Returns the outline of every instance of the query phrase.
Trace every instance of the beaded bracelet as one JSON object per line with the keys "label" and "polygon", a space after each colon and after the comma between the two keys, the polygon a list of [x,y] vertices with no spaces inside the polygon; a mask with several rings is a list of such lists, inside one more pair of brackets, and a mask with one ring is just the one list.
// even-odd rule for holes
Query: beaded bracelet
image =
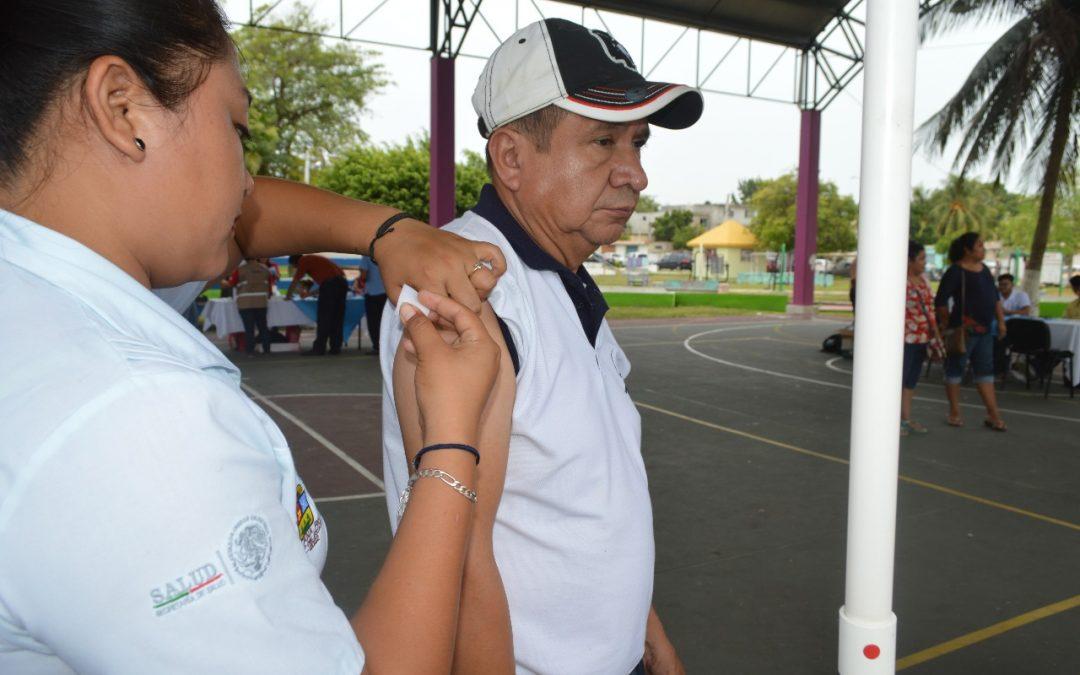
{"label": "beaded bracelet", "polygon": [[477,449],[471,446],[464,444],[446,443],[444,444],[436,444],[424,447],[415,456],[413,462],[413,467],[414,471],[419,471],[421,459],[424,454],[430,451],[446,449],[452,449],[461,450],[470,453],[475,457],[477,466],[480,461],[480,455]]}
{"label": "beaded bracelet", "polygon": [[436,478],[463,496],[473,504],[477,504],[477,493],[463,484],[450,474],[439,469],[422,469],[413,474],[401,496],[399,502],[398,519],[402,517],[409,502],[412,490],[416,482],[422,478]]}

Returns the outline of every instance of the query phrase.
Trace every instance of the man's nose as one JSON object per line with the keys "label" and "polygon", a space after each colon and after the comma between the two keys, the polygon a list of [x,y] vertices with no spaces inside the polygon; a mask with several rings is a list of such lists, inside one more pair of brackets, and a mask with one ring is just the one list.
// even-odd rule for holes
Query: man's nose
{"label": "man's nose", "polygon": [[616,160],[617,164],[611,174],[612,187],[619,188],[630,186],[635,192],[639,193],[645,190],[648,184],[648,178],[641,162],[640,148],[632,147],[618,153]]}

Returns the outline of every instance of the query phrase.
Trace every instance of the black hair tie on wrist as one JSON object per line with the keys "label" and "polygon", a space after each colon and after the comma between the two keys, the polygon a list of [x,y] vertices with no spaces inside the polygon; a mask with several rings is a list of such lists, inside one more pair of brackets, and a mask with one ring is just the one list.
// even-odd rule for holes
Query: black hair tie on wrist
{"label": "black hair tie on wrist", "polygon": [[374,253],[375,245],[376,241],[382,237],[394,231],[393,225],[400,220],[411,218],[409,214],[403,212],[399,212],[386,220],[377,230],[368,247],[368,257],[377,264]]}
{"label": "black hair tie on wrist", "polygon": [[447,443],[445,444],[437,444],[424,447],[414,456],[413,465],[414,471],[418,471],[420,466],[420,462],[423,455],[430,451],[446,449],[456,449],[471,453],[475,458],[477,466],[480,461],[480,455],[477,449],[471,446],[465,444]]}

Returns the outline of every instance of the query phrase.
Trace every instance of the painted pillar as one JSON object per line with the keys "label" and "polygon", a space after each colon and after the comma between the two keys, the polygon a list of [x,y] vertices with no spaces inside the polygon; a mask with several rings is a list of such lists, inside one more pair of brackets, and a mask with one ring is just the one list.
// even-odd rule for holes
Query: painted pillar
{"label": "painted pillar", "polygon": [[432,226],[441,227],[456,217],[455,206],[454,79],[454,59],[437,56],[431,59],[430,188],[429,194],[430,214],[429,219]]}
{"label": "painted pillar", "polygon": [[838,669],[841,675],[890,675],[895,672],[897,618],[892,611],[899,442],[899,423],[911,170],[918,3],[890,0],[867,1],[858,241],[859,299],[855,331],[846,563],[844,604],[839,611]]}
{"label": "painted pillar", "polygon": [[814,292],[814,273],[813,264],[816,253],[818,222],[820,134],[821,110],[802,110],[801,115],[798,184],[797,192],[795,243],[793,257],[794,278],[793,297],[787,311],[796,314],[809,314],[813,312]]}

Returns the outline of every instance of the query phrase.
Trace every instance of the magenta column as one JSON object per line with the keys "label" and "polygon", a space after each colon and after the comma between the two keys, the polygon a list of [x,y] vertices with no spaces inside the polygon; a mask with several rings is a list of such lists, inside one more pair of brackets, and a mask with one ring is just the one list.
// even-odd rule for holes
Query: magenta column
{"label": "magenta column", "polygon": [[818,220],[820,134],[821,110],[802,110],[801,115],[799,165],[796,212],[795,244],[793,257],[794,279],[793,297],[787,312],[795,314],[809,314],[813,313],[814,291],[814,277],[813,262],[816,252]]}
{"label": "magenta column", "polygon": [[436,56],[431,59],[431,121],[430,152],[430,224],[437,227],[445,225],[456,217],[455,209],[454,90],[454,59]]}

